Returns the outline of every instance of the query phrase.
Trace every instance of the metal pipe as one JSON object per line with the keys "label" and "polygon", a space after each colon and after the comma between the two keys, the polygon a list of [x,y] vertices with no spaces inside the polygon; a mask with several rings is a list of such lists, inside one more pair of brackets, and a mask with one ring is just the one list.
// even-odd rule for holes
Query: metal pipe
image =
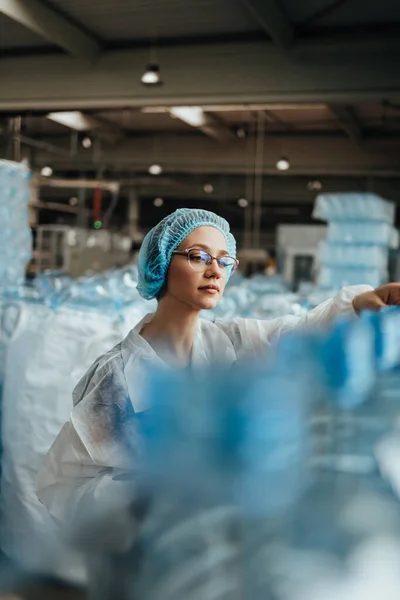
{"label": "metal pipe", "polygon": [[88,189],[100,189],[104,191],[118,192],[120,188],[120,182],[92,179],[88,180],[72,179],[34,177],[32,181],[40,187],[63,188],[70,189],[68,188],[77,189],[83,188]]}
{"label": "metal pipe", "polygon": [[103,220],[103,224],[105,228],[108,228],[111,217],[117,205],[119,200],[119,196],[117,192],[113,192],[110,204],[108,208],[104,214]]}
{"label": "metal pipe", "polygon": [[264,154],[264,141],[265,120],[266,120],[264,111],[259,111],[257,122],[257,134],[255,160],[254,179],[254,217],[253,221],[254,229],[254,247],[259,249],[260,245],[261,221],[262,209],[263,172]]}
{"label": "metal pipe", "polygon": [[33,201],[35,202],[30,202],[28,206],[33,208],[44,209],[75,214],[78,212],[78,208],[59,203],[42,201]]}

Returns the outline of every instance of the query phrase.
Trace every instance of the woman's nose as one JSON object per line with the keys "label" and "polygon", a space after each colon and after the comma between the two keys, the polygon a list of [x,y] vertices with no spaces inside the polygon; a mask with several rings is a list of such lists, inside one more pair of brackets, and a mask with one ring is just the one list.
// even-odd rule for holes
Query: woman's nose
{"label": "woman's nose", "polygon": [[207,268],[205,272],[206,276],[210,277],[213,276],[219,278],[223,275],[222,269],[215,258],[213,258],[210,265]]}

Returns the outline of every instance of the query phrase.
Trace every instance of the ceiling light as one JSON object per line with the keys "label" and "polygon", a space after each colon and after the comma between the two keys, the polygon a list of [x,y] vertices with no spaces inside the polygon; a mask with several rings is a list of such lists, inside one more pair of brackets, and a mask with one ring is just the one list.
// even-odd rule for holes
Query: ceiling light
{"label": "ceiling light", "polygon": [[320,191],[322,188],[322,184],[320,181],[316,180],[312,181],[309,181],[307,185],[307,189],[310,191]]}
{"label": "ceiling light", "polygon": [[158,197],[159,198],[155,198],[153,202],[154,206],[159,207],[163,206],[164,202],[164,200],[162,198]]}
{"label": "ceiling light", "polygon": [[69,200],[69,202],[70,206],[74,206],[78,205],[79,201],[77,197],[71,197]]}
{"label": "ceiling light", "polygon": [[53,169],[49,166],[44,166],[41,170],[41,176],[46,177],[51,177],[53,173]]}
{"label": "ceiling light", "polygon": [[91,148],[92,144],[92,141],[90,137],[87,136],[82,139],[82,146],[87,149]]}
{"label": "ceiling light", "polygon": [[146,69],[141,78],[142,83],[145,85],[156,85],[161,83],[160,73],[159,70],[159,66],[155,64],[149,64]]}
{"label": "ceiling light", "polygon": [[245,198],[240,198],[238,201],[238,205],[242,208],[244,208],[248,206],[248,200]]}
{"label": "ceiling light", "polygon": [[283,157],[279,159],[276,164],[276,168],[281,171],[285,171],[289,169],[290,165],[290,164],[287,158]]}
{"label": "ceiling light", "polygon": [[205,193],[209,194],[213,193],[214,189],[213,185],[208,183],[206,183],[203,187]]}
{"label": "ceiling light", "polygon": [[238,127],[236,130],[236,134],[239,139],[244,139],[247,137],[247,133],[245,129],[241,127]]}
{"label": "ceiling light", "polygon": [[79,111],[70,111],[68,112],[56,112],[47,114],[48,119],[75,130],[80,131],[85,131],[89,129],[88,117]]}
{"label": "ceiling light", "polygon": [[206,121],[205,115],[203,109],[199,106],[181,106],[177,107],[172,107],[170,110],[171,115],[175,117],[180,119],[190,125],[194,127],[200,127],[205,125]]}
{"label": "ceiling light", "polygon": [[160,175],[162,172],[162,168],[161,166],[157,164],[154,164],[149,167],[149,173],[153,175]]}

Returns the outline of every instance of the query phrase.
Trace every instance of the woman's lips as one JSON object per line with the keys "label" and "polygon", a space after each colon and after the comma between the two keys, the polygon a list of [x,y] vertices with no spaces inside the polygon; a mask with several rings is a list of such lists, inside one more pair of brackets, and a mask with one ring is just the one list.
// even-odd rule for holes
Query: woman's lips
{"label": "woman's lips", "polygon": [[199,288],[200,291],[213,295],[218,294],[219,292],[219,288],[216,286],[204,286]]}

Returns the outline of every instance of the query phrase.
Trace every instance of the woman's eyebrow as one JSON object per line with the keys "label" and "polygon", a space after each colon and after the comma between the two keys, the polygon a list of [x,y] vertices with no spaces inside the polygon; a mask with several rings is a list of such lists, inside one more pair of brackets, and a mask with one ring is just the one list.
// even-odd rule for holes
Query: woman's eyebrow
{"label": "woman's eyebrow", "polygon": [[[210,251],[210,247],[204,244],[198,243],[194,245],[193,248],[197,248],[206,249],[204,250]],[[225,255],[229,252],[225,249],[221,249],[217,251],[217,254],[223,254]]]}

